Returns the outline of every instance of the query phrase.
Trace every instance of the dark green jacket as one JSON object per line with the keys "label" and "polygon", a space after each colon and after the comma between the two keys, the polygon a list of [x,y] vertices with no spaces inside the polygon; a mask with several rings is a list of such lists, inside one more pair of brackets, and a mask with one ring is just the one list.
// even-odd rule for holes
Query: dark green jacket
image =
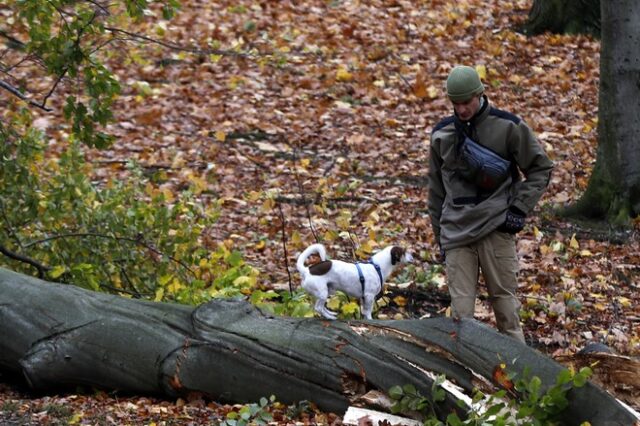
{"label": "dark green jacket", "polygon": [[[431,137],[428,182],[429,188],[428,207],[436,240],[445,250],[470,244],[484,237],[504,223],[507,210],[512,206],[528,214],[539,200],[548,184],[553,164],[537,141],[533,131],[518,116],[492,107],[485,96],[481,110],[468,122],[463,123],[453,116],[444,119],[434,127]],[[471,138],[512,162],[512,173],[500,186],[490,192],[484,192],[461,176],[460,168],[465,166],[460,162],[458,151],[459,131],[456,131],[456,121]]]}

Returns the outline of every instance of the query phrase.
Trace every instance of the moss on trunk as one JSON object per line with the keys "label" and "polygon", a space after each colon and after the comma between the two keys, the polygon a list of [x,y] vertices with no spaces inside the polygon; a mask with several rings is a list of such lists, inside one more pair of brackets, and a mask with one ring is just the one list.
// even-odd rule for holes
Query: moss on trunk
{"label": "moss on trunk", "polygon": [[526,34],[531,35],[540,34],[546,32],[576,34],[589,34],[598,37],[600,34],[600,0],[534,0],[534,1],[529,13],[528,19],[521,29]]}

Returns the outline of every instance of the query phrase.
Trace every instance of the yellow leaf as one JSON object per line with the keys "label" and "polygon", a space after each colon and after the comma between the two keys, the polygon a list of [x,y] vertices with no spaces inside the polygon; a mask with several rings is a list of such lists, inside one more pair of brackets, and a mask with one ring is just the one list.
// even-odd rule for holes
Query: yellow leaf
{"label": "yellow leaf", "polygon": [[338,225],[339,229],[345,230],[349,228],[351,219],[351,215],[349,214],[345,214],[343,210],[340,215],[336,220],[336,224]]}
{"label": "yellow leaf", "polygon": [[534,226],[533,230],[533,234],[536,240],[539,241],[543,238],[544,235],[543,234],[537,227],[538,226]]}
{"label": "yellow leaf", "polygon": [[570,247],[577,250],[578,248],[579,250],[579,244],[575,237],[575,234],[573,234],[570,241]]}
{"label": "yellow leaf", "polygon": [[217,141],[224,142],[226,139],[226,133],[222,131],[216,131],[215,136]]}
{"label": "yellow leaf", "polygon": [[298,231],[294,231],[291,236],[291,240],[292,244],[296,245],[296,246],[301,244],[302,242],[302,240],[299,232]]}
{"label": "yellow leaf", "polygon": [[261,198],[261,194],[263,193],[256,191],[250,191],[248,195],[246,197],[248,200],[253,202],[258,200]]}
{"label": "yellow leaf", "polygon": [[427,95],[428,93],[429,98],[433,99],[437,98],[439,94],[439,90],[433,85],[430,85],[427,90]]}
{"label": "yellow leaf", "polygon": [[175,197],[172,191],[168,188],[165,187],[161,190],[166,202],[171,203],[174,201]]}
{"label": "yellow leaf", "polygon": [[274,208],[275,204],[275,201],[272,199],[270,198],[265,200],[262,206],[262,211],[270,211]]}
{"label": "yellow leaf", "polygon": [[351,315],[352,315],[359,312],[359,304],[355,302],[350,302],[343,305],[342,304],[341,310],[344,314]]}
{"label": "yellow leaf", "polygon": [[332,242],[338,239],[339,235],[335,230],[329,230],[325,232],[323,236],[323,239],[328,242]]}
{"label": "yellow leaf", "polygon": [[191,174],[188,178],[192,185],[191,188],[194,194],[198,195],[200,194],[207,189],[207,184],[206,180],[199,176],[197,176],[193,174]]}
{"label": "yellow leaf", "polygon": [[589,257],[593,256],[592,252],[591,252],[588,250],[583,250],[581,251],[580,252],[580,256],[585,257]]}
{"label": "yellow leaf", "polygon": [[523,80],[523,77],[517,74],[512,74],[509,78],[509,80],[511,83],[518,84]]}
{"label": "yellow leaf", "polygon": [[174,279],[170,285],[167,288],[168,291],[173,294],[177,293],[178,291],[184,287],[177,279]]}
{"label": "yellow leaf", "polygon": [[336,73],[336,80],[342,82],[348,82],[352,80],[353,76],[346,68],[342,67],[341,66]]}
{"label": "yellow leaf", "polygon": [[307,168],[310,164],[310,159],[306,158],[300,160],[300,164],[303,168]]}
{"label": "yellow leaf", "polygon": [[59,266],[55,266],[49,273],[49,277],[55,279],[59,277],[64,273],[65,273],[67,269],[66,268],[64,265],[57,265]]}
{"label": "yellow leaf", "polygon": [[156,24],[155,30],[156,34],[161,37],[165,35],[167,29],[167,25],[166,22],[160,22]]}
{"label": "yellow leaf", "polygon": [[259,251],[264,250],[264,249],[266,246],[266,241],[264,240],[260,240],[259,242],[254,245],[254,248]]}
{"label": "yellow leaf", "polygon": [[485,80],[487,75],[486,65],[477,65],[475,68],[481,80]]}
{"label": "yellow leaf", "polygon": [[600,303],[596,303],[594,306],[597,310],[601,311],[605,311],[607,308],[604,304]]}
{"label": "yellow leaf", "polygon": [[156,290],[154,301],[157,302],[158,302],[162,300],[164,295],[164,288],[161,287]]}
{"label": "yellow leaf", "polygon": [[406,298],[402,296],[397,296],[393,299],[397,306],[403,307],[406,306],[407,302]]}
{"label": "yellow leaf", "polygon": [[617,300],[623,307],[627,308],[631,307],[631,300],[625,297],[620,296],[620,297],[617,298]]}
{"label": "yellow leaf", "polygon": [[248,284],[252,284],[252,278],[247,276],[241,276],[237,278],[236,278],[233,283],[236,286],[240,286]]}
{"label": "yellow leaf", "polygon": [[67,423],[71,425],[79,423],[83,416],[83,413],[75,413],[71,418],[67,420]]}
{"label": "yellow leaf", "polygon": [[158,281],[159,285],[161,286],[165,286],[170,282],[173,277],[173,275],[171,274],[167,274],[165,275],[160,277]]}
{"label": "yellow leaf", "polygon": [[337,311],[340,307],[340,300],[336,297],[331,297],[327,302],[326,306],[330,309],[334,311]]}
{"label": "yellow leaf", "polygon": [[367,241],[361,245],[359,249],[359,251],[360,251],[365,254],[370,254],[372,251],[373,250],[371,245],[369,241]]}

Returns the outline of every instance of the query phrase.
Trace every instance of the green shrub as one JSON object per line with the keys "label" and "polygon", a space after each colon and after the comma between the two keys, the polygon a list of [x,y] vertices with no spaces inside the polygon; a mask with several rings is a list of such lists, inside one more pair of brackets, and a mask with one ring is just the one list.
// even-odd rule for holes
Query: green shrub
{"label": "green shrub", "polygon": [[240,254],[222,244],[211,249],[202,246],[201,233],[215,223],[219,215],[219,204],[213,200],[208,207],[197,200],[193,191],[173,192],[170,188],[154,185],[134,163],[128,164],[126,178],[117,175],[103,183],[91,182],[92,168],[85,160],[79,144],[71,142],[67,150],[57,159],[46,160],[42,136],[32,129],[21,135],[14,130],[20,126],[5,127],[0,124],[0,216],[0,242],[5,249],[31,261],[27,263],[10,257],[0,256],[0,262],[11,269],[26,273],[35,273],[33,265],[41,265],[47,279],[76,285],[86,288],[142,298],[187,303],[200,303],[215,297],[225,297],[249,294],[256,281],[257,271],[245,264]]}
{"label": "green shrub", "polygon": [[567,393],[573,388],[584,386],[592,373],[591,368],[585,367],[576,373],[565,369],[558,376],[554,385],[549,387],[544,393],[542,383],[539,377],[535,376],[531,377],[526,369],[522,377],[514,383],[514,389],[518,395],[517,399],[507,400],[506,390],[501,390],[491,395],[486,395],[479,391],[475,392],[472,402],[472,406],[468,409],[466,418],[462,420],[454,413],[449,415],[444,422],[436,417],[435,405],[445,400],[445,392],[441,386],[446,377],[440,376],[433,383],[430,398],[423,397],[413,385],[395,386],[389,390],[389,395],[395,402],[391,411],[397,413],[420,412],[426,417],[424,424],[430,426],[495,425],[521,425],[550,426],[560,424],[561,413],[568,407]]}

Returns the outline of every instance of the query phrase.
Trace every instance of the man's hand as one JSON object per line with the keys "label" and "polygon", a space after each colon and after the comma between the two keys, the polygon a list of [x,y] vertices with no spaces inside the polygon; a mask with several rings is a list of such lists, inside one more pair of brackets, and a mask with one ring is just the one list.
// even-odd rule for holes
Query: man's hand
{"label": "man's hand", "polygon": [[519,209],[513,206],[509,208],[506,214],[505,222],[498,228],[498,230],[506,233],[515,234],[519,232],[523,229],[525,224],[526,214]]}

